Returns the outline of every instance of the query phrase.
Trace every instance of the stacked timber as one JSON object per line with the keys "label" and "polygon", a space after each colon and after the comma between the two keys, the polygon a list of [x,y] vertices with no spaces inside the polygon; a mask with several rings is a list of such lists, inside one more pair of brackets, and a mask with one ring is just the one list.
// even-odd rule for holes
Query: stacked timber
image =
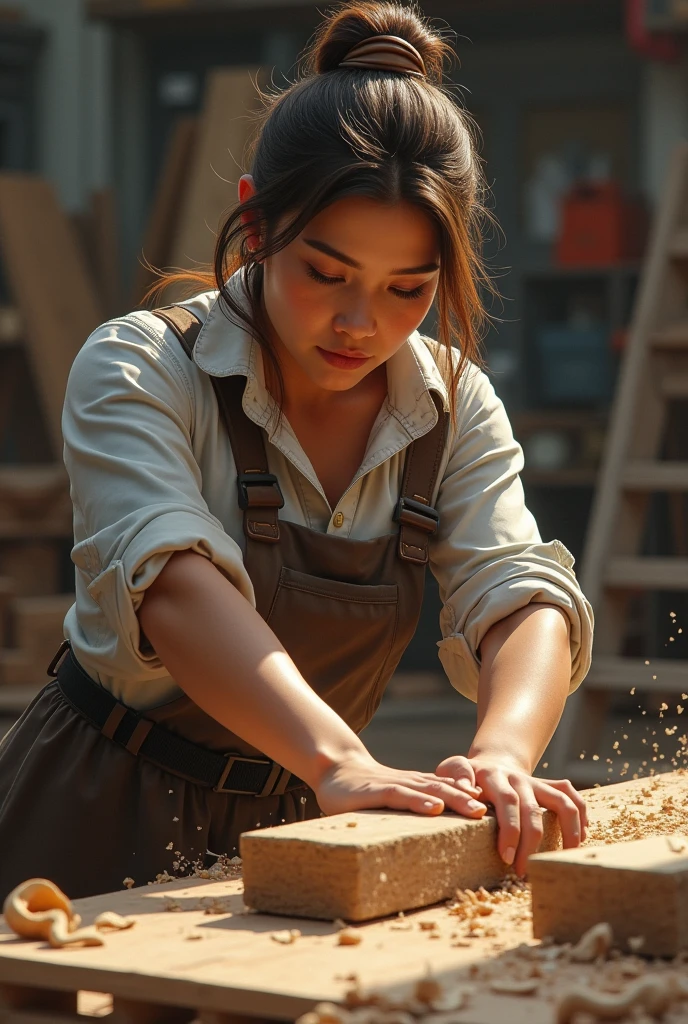
{"label": "stacked timber", "polygon": [[46,668],[63,637],[63,619],[73,600],[68,558],[72,535],[72,513],[68,480],[62,459],[61,413],[68,374],[77,351],[103,316],[102,301],[75,230],[48,182],[30,175],[0,174],[0,263],[7,293],[0,311],[0,716],[12,717],[21,712],[36,691],[47,681]]}

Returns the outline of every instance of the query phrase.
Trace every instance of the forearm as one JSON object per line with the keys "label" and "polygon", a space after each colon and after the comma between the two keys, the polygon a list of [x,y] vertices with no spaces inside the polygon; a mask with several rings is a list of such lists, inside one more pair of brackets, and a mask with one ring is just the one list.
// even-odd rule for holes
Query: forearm
{"label": "forearm", "polygon": [[146,594],[138,615],[141,626],[169,673],[194,702],[224,726],[313,786],[334,761],[350,752],[366,753],[362,743],[345,722],[314,693],[265,621],[227,579],[204,557],[187,551],[174,555]]}
{"label": "forearm", "polygon": [[571,664],[568,621],[563,613],[552,605],[530,605],[497,623],[488,631],[481,644],[481,667],[478,692],[478,728],[468,756],[497,751],[515,759],[531,774],[548,744],[560,719],[570,684]]}

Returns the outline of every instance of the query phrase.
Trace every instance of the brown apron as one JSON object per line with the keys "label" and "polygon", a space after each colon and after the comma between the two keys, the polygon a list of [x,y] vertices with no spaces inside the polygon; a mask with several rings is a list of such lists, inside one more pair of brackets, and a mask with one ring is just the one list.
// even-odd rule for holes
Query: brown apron
{"label": "brown apron", "polygon": [[[0,745],[0,898],[27,876],[49,876],[73,898],[119,889],[128,877],[143,885],[162,872],[180,873],[219,854],[237,855],[240,832],[320,815],[314,793],[305,787],[288,789],[289,773],[266,795],[221,792],[160,768],[132,739],[125,746],[113,740],[114,727],[98,729],[70,701],[56,679],[41,692]],[[282,498],[277,479],[269,473],[264,432],[242,412],[243,376],[212,379],[237,466],[238,500],[244,511],[245,564],[255,589],[257,609],[276,634],[309,684],[357,733],[368,724],[417,625],[422,600],[429,541],[438,521],[432,502],[449,419],[438,401],[438,425],[409,446],[393,532],[366,542],[333,537],[278,518]],[[209,751],[264,758],[263,754],[202,711],[185,695],[141,715],[142,735],[154,724]],[[182,306],[155,311],[175,331],[190,359],[202,323]],[[113,721],[127,711],[117,703]]]}

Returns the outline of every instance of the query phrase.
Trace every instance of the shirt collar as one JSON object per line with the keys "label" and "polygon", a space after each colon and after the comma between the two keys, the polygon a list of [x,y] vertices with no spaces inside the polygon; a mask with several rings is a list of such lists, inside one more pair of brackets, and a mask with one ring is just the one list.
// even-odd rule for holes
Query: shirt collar
{"label": "shirt collar", "polygon": [[[265,387],[261,347],[245,329],[229,321],[217,296],[210,308],[195,345],[194,360],[200,369],[213,376],[244,375],[249,380],[243,402],[246,410],[248,401],[254,419],[266,427],[274,410],[274,401]],[[425,433],[437,422],[437,410],[429,391],[435,391],[440,395],[444,409],[448,408],[447,388],[435,357],[443,351],[437,342],[423,338],[416,330],[387,362],[389,410],[403,426],[412,440]],[[241,284],[241,271],[237,271],[227,283],[241,303],[247,302]]]}

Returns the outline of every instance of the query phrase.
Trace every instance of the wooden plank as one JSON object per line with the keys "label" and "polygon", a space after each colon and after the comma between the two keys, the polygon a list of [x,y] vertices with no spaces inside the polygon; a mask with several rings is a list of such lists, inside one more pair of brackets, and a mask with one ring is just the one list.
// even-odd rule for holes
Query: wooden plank
{"label": "wooden plank", "polygon": [[[488,967],[501,971],[501,954],[508,958],[523,943],[533,943],[527,894],[495,905],[486,930],[494,933],[468,935],[468,927],[444,905],[356,927],[360,945],[338,945],[339,926],[333,923],[246,913],[239,880],[220,882],[198,879],[184,879],[76,901],[76,908],[87,925],[104,909],[137,916],[135,928],[107,936],[107,946],[56,950],[38,941],[20,942],[0,923],[0,982],[57,990],[111,993],[118,998],[199,1010],[209,1023],[216,1014],[292,1020],[322,1000],[342,1001],[356,974],[363,989],[385,991],[398,985],[411,986],[425,976],[429,962],[437,978],[463,982]],[[671,819],[661,812],[669,796],[679,808],[688,797],[688,773],[673,774],[594,790],[586,794],[593,834],[608,827],[628,808],[640,833],[660,834],[663,823],[672,832]],[[497,1021],[522,1024],[555,1024],[555,1009],[546,992],[536,998],[502,997],[481,989],[466,1009],[451,1015],[456,1024],[493,1024]],[[287,945],[274,939],[293,927],[302,933]]]}
{"label": "wooden plank", "polygon": [[677,691],[688,686],[688,662],[683,660],[663,659],[648,659],[649,664],[643,659],[599,656],[595,659],[589,675],[586,679],[586,686],[592,689],[607,689],[620,692],[627,692],[634,687],[644,692],[658,692]]}
{"label": "wooden plank", "polygon": [[[240,840],[246,904],[260,911],[329,920],[338,919],[359,922],[424,906],[449,897],[458,889],[494,886],[504,879],[509,870],[496,852],[496,819],[491,816],[471,820],[451,813],[430,817],[390,811],[363,811],[268,828],[243,834]],[[562,842],[557,821],[549,812],[544,818],[545,830],[542,849],[553,850]]]}
{"label": "wooden plank", "polygon": [[670,247],[670,253],[673,258],[681,261],[688,260],[688,228],[683,227],[675,230]]}
{"label": "wooden plank", "polygon": [[0,306],[0,347],[12,347],[17,345],[23,340],[25,329],[20,312],[15,307],[9,306]]}
{"label": "wooden plank", "polygon": [[64,638],[63,625],[67,612],[74,602],[74,595],[69,593],[38,597],[24,597],[15,599],[12,603],[13,633],[15,646],[30,656],[34,678],[38,680],[46,680],[46,670],[59,646]]}
{"label": "wooden plank", "polygon": [[1,174],[0,179],[0,244],[5,269],[14,298],[26,327],[26,340],[34,373],[51,436],[55,459],[62,455],[61,413],[68,374],[75,355],[89,334],[104,318],[72,225],[59,206],[53,188],[47,181],[27,175]]}
{"label": "wooden plank", "polygon": [[112,186],[94,191],[91,197],[91,207],[90,224],[92,236],[94,271],[100,297],[100,304],[105,318],[110,318],[125,312],[122,292],[119,259],[119,235],[117,221],[116,196]]}
{"label": "wooden plank", "polygon": [[672,957],[688,946],[688,838],[662,836],[614,844],[604,847],[557,851],[535,855],[529,859],[529,874],[532,890],[534,938],[550,936],[558,943],[577,943],[588,930],[601,922],[610,925],[615,940],[630,952],[629,939],[642,937],[642,953],[647,956]]}
{"label": "wooden plank", "polygon": [[173,243],[177,233],[180,214],[189,180],[197,137],[198,118],[186,115],[176,121],[169,140],[148,221],[133,286],[132,305],[137,308],[142,302],[144,295],[156,280],[156,276],[148,267],[162,269],[171,265]]}
{"label": "wooden plank", "polygon": [[[0,573],[14,579],[16,596],[23,598],[52,595],[61,589],[60,582],[63,552],[59,543],[49,539],[15,539],[10,543],[0,541]],[[15,611],[14,605],[10,610],[13,615]]]}
{"label": "wooden plank", "polygon": [[655,491],[666,491],[681,492],[688,491],[688,461],[671,461],[633,460],[627,464],[623,471],[621,479],[622,485],[625,489],[650,492]]}
{"label": "wooden plank", "polygon": [[208,76],[203,111],[199,122],[198,133],[188,185],[181,209],[177,234],[172,248],[171,261],[174,266],[194,269],[212,264],[216,235],[224,215],[234,206],[237,200],[237,183],[245,168],[245,150],[254,125],[251,113],[260,107],[254,82],[260,70],[256,68],[222,68],[212,71]]}
{"label": "wooden plank", "polygon": [[650,340],[652,347],[659,350],[673,351],[677,351],[681,352],[688,349],[688,320],[681,320],[679,322],[669,325],[653,334]]}
{"label": "wooden plank", "polygon": [[688,398],[688,374],[684,373],[673,373],[662,378],[661,383],[661,387],[662,393],[666,399],[671,400],[683,399]]}
{"label": "wooden plank", "polygon": [[607,586],[635,589],[649,589],[667,591],[688,591],[688,559],[674,558],[615,558],[610,560],[605,570],[604,579]]}

